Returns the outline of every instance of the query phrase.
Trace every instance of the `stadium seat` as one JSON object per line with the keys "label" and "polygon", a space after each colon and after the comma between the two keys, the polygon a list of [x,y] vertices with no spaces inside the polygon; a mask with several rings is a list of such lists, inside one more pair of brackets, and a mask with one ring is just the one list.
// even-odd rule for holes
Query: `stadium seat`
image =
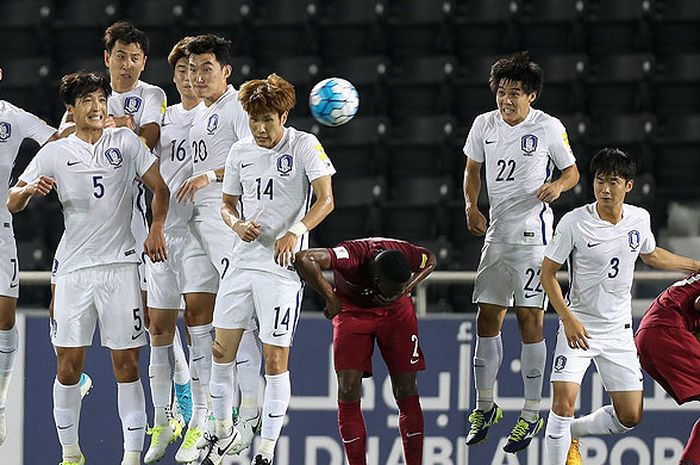
{"label": "stadium seat", "polygon": [[440,205],[448,202],[452,194],[452,184],[450,178],[446,177],[409,177],[398,180],[393,186],[389,203],[394,206],[414,206],[419,207]]}
{"label": "stadium seat", "polygon": [[654,80],[654,99],[656,112],[664,116],[674,116],[695,113],[700,106],[700,91],[697,84],[700,80],[700,54],[695,52],[690,54],[679,54],[667,55],[663,57]]}
{"label": "stadium seat", "polygon": [[654,33],[655,49],[660,56],[669,53],[693,53],[700,49],[700,29],[697,25],[700,20],[700,3],[695,0],[666,0],[658,2],[658,15],[654,24]]}
{"label": "stadium seat", "polygon": [[586,115],[579,113],[575,114],[569,115],[559,115],[557,116],[566,129],[571,145],[574,146],[585,144],[591,124],[590,120]]}
{"label": "stadium seat", "polygon": [[392,66],[389,78],[389,111],[394,117],[422,116],[438,114],[448,112],[452,104],[452,95],[450,83],[457,70],[456,58],[452,56],[427,56],[404,60]]}
{"label": "stadium seat", "polygon": [[331,128],[320,126],[319,138],[339,173],[344,176],[357,177],[372,175],[385,175],[389,169],[387,165],[386,143],[391,127],[387,118],[381,117],[357,117],[350,122],[340,127]]}
{"label": "stadium seat", "polygon": [[625,196],[625,202],[634,205],[642,207],[648,210],[653,214],[655,210],[656,202],[656,182],[652,174],[648,172],[636,176],[633,189]]}
{"label": "stadium seat", "polygon": [[389,175],[395,179],[401,179],[405,176],[428,176],[448,173],[451,166],[450,159],[455,153],[454,141],[455,121],[450,115],[439,115],[438,116],[409,118],[398,124],[392,134],[389,143],[389,165],[391,169]]}
{"label": "stadium seat", "polygon": [[624,114],[632,112],[649,111],[652,105],[650,80],[653,75],[655,67],[655,61],[653,55],[647,54],[628,54],[618,55],[614,54],[604,56],[592,66],[592,76],[588,82],[587,97],[590,112],[592,116],[600,116],[614,114]]}
{"label": "stadium seat", "polygon": [[63,75],[79,71],[94,72],[98,72],[106,74],[109,73],[105,65],[104,59],[102,54],[98,54],[91,57],[76,58],[68,59],[62,62],[60,62],[61,66],[58,71],[58,76],[59,80]]}
{"label": "stadium seat", "polygon": [[657,123],[656,118],[650,114],[629,114],[627,115],[603,117],[595,120],[591,133],[590,141],[592,153],[605,146],[611,146],[620,148],[636,158],[639,173],[653,170],[654,154],[651,148],[650,142],[653,138]]}
{"label": "stadium seat", "polygon": [[631,53],[641,51],[651,52],[652,48],[650,20],[653,14],[653,1],[627,0],[618,0],[614,1],[602,0],[589,2],[585,18],[588,41],[588,49],[591,54],[596,55],[615,53]]}
{"label": "stadium seat", "polygon": [[700,159],[697,148],[700,143],[700,114],[664,119],[658,131],[654,146],[657,162],[654,171],[659,192],[668,198],[684,199],[697,198],[700,194],[700,186],[697,181],[697,175],[700,171]]}
{"label": "stadium seat", "polygon": [[254,2],[250,0],[199,0],[195,2],[191,2],[186,14],[186,23],[188,32],[193,35],[209,33],[213,33],[232,40],[234,55],[251,55],[252,45],[252,10]]}
{"label": "stadium seat", "polygon": [[700,236],[700,205],[696,202],[681,202],[671,201],[668,206],[668,219],[666,233],[670,236]]}
{"label": "stadium seat", "polygon": [[52,1],[48,0],[33,1],[29,0],[7,0],[2,3],[2,15],[0,15],[0,35],[3,39],[1,55],[8,58],[33,57],[41,54],[45,56],[49,51],[50,46],[49,23],[53,14]]}
{"label": "stadium seat", "polygon": [[256,65],[252,57],[244,56],[234,56],[232,59],[232,73],[230,81],[235,87],[239,87],[245,81],[258,77],[256,74]]}
{"label": "stadium seat", "polygon": [[404,0],[400,2],[392,2],[387,17],[388,46],[392,57],[403,58],[418,55],[436,53],[452,53],[454,46],[451,28],[451,20],[454,16],[454,0],[436,0],[427,2],[423,0]]}
{"label": "stadium seat", "polygon": [[360,105],[359,112],[364,115],[387,114],[386,77],[390,64],[387,57],[380,55],[350,57],[339,59],[332,63],[326,63],[326,75],[342,77],[350,81],[356,88],[360,96]]}
{"label": "stadium seat", "polygon": [[536,107],[552,114],[581,112],[585,109],[585,91],[584,78],[588,70],[588,58],[582,54],[565,54],[563,55],[544,55],[540,57],[533,57],[541,66],[544,72],[544,85],[542,95],[537,99]]}
{"label": "stadium seat", "polygon": [[83,59],[89,57],[100,57],[105,49],[102,38],[106,28],[121,17],[122,13],[119,2],[115,0],[65,0],[62,6],[56,10],[56,19],[53,24],[54,28],[52,32],[52,44],[55,59],[60,62],[70,59]]}
{"label": "stadium seat", "polygon": [[467,0],[460,2],[456,10],[457,14],[455,21],[455,34],[456,52],[460,58],[481,54],[497,54],[511,52],[520,49],[520,41],[515,20],[521,9],[521,2],[517,0]]}
{"label": "stadium seat", "polygon": [[337,208],[368,206],[377,205],[381,204],[386,197],[386,180],[380,177],[366,177],[362,178],[338,178],[334,184],[334,192],[335,204]]}
{"label": "stadium seat", "polygon": [[253,54],[257,60],[268,61],[298,55],[318,54],[319,50],[316,23],[319,6],[317,0],[259,0],[254,3],[252,25]]}
{"label": "stadium seat", "polygon": [[[322,72],[321,59],[316,56],[305,56],[298,55],[279,59],[272,62],[262,63],[256,60],[258,67],[258,75],[262,77],[266,76],[274,72],[287,80],[293,84],[299,101],[303,102],[308,95],[312,87],[319,79]],[[304,104],[299,104],[290,112],[295,116],[307,116],[309,113],[308,105]]]}
{"label": "stadium seat", "polygon": [[319,21],[320,31],[321,54],[324,59],[332,60],[343,57],[367,54],[384,54],[387,49],[384,36],[384,27],[385,15],[387,7],[386,0],[354,0],[350,2],[346,0],[327,0],[322,3],[321,13]]}
{"label": "stadium seat", "polygon": [[582,21],[585,10],[585,2],[581,0],[531,0],[523,5],[524,19],[519,15],[523,48],[535,53],[559,53],[584,52],[584,30]]}
{"label": "stadium seat", "polygon": [[459,71],[454,80],[454,112],[461,124],[466,123],[470,126],[475,116],[481,113],[495,109],[495,96],[490,90],[488,83],[491,67],[502,55],[485,55],[465,58],[459,60]]}

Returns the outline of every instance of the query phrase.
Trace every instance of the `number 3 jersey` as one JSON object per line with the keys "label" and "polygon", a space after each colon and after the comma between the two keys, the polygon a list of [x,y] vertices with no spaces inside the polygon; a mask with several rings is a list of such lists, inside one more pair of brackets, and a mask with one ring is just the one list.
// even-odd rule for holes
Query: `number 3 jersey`
{"label": "number 3 jersey", "polygon": [[[226,160],[225,175],[222,189],[225,194],[239,196],[239,213],[244,220],[256,220],[261,226],[262,233],[254,242],[236,241],[232,255],[232,265],[239,268],[266,271],[297,279],[295,270],[283,268],[274,262],[274,242],[286,233],[290,227],[301,220],[312,206],[312,189],[311,182],[323,176],[335,174],[335,169],[317,138],[312,134],[287,127],[280,142],[271,150],[257,145],[252,136],[243,139],[232,146]],[[308,232],[298,239],[295,252],[308,248]]]}
{"label": "number 3 jersey", "polygon": [[615,224],[600,219],[595,202],[575,209],[563,216],[550,243],[545,249],[545,256],[555,262],[561,264],[568,260],[569,277],[568,306],[592,336],[609,334],[631,323],[631,289],[634,277],[635,263],[639,254],[650,254],[656,249],[656,243],[650,225],[650,215],[644,208],[623,204],[623,218]]}
{"label": "number 3 jersey", "polygon": [[548,204],[537,199],[536,192],[546,182],[550,182],[554,167],[562,170],[574,164],[575,159],[570,147],[566,131],[560,120],[532,107],[526,118],[519,124],[512,126],[504,122],[497,109],[476,117],[468,135],[463,151],[466,156],[479,163],[485,163],[485,178],[490,206],[488,228],[485,240],[510,244],[533,245],[546,245],[552,234],[553,214]]}
{"label": "number 3 jersey", "polygon": [[140,258],[135,250],[135,240],[131,231],[132,203],[132,183],[136,176],[142,176],[154,162],[155,158],[140,139],[128,128],[104,129],[102,135],[96,143],[91,144],[79,138],[75,134],[45,146],[36,155],[19,179],[29,184],[41,175],[55,179],[58,196],[63,208],[65,228],[58,276],[81,268],[114,263],[138,263]]}

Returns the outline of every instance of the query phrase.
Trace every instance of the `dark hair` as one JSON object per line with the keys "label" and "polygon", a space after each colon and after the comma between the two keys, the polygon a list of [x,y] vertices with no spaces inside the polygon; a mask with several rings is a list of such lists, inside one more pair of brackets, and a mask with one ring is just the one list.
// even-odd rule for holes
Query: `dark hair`
{"label": "dark hair", "polygon": [[65,105],[74,105],[77,99],[100,89],[104,91],[106,97],[109,97],[112,91],[108,78],[103,73],[83,72],[82,71],[63,76],[59,89],[59,95]]}
{"label": "dark hair", "polygon": [[375,260],[379,277],[383,280],[392,283],[405,283],[410,279],[412,272],[407,259],[401,251],[397,250],[384,250],[375,257]]}
{"label": "dark hair", "polygon": [[636,164],[633,159],[620,149],[614,148],[603,148],[594,155],[590,163],[590,174],[593,179],[598,175],[616,175],[627,180],[633,180],[636,173]]}
{"label": "dark hair", "polygon": [[543,85],[543,71],[540,65],[531,60],[528,51],[521,51],[498,60],[492,65],[489,78],[489,87],[494,94],[496,93],[500,84],[503,80],[514,81],[518,81],[522,83],[523,89],[528,94],[535,92],[539,95],[542,91]]}
{"label": "dark hair", "polygon": [[274,112],[281,115],[283,113],[291,110],[296,103],[294,86],[283,78],[273,73],[263,80],[250,80],[240,86],[238,97],[246,113],[250,115],[258,115],[270,112]]}
{"label": "dark hair", "polygon": [[143,49],[144,55],[148,55],[149,45],[149,40],[147,35],[132,24],[124,21],[120,21],[113,24],[106,29],[103,39],[104,40],[105,48],[108,53],[111,53],[118,40],[125,44],[129,44],[136,43]]}
{"label": "dark hair", "polygon": [[232,44],[228,39],[212,34],[205,34],[193,37],[188,44],[187,49],[188,54],[199,54],[212,53],[216,59],[222,66],[227,65],[231,65]]}
{"label": "dark hair", "polygon": [[171,67],[174,69],[178,61],[182,58],[187,58],[189,55],[187,47],[189,43],[193,38],[192,36],[186,36],[176,43],[173,47],[167,58],[167,60]]}

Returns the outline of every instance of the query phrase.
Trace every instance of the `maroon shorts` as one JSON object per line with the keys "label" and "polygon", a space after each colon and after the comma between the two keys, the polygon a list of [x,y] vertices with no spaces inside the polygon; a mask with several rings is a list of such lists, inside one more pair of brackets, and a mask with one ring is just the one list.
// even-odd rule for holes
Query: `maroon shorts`
{"label": "maroon shorts", "polygon": [[425,363],[418,337],[417,319],[412,302],[407,299],[389,307],[369,309],[345,305],[342,312],[333,319],[334,364],[336,371],[349,369],[363,371],[366,378],[372,375],[372,358],[375,338],[390,374],[425,370]]}
{"label": "maroon shorts", "polygon": [[669,327],[650,327],[641,329],[637,332],[635,339],[641,364],[644,370],[654,379],[680,404],[693,400],[700,400],[700,343],[693,334],[683,328]]}

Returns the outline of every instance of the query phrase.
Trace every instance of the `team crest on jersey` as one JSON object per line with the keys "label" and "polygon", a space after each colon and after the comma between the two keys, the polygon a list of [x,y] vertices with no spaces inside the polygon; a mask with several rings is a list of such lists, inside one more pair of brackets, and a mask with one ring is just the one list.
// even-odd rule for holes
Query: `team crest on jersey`
{"label": "team crest on jersey", "polygon": [[142,103],[142,99],[137,96],[130,96],[125,99],[124,104],[124,111],[128,114],[132,115],[138,112],[141,107]]}
{"label": "team crest on jersey", "polygon": [[123,156],[118,148],[109,148],[105,153],[105,157],[110,164],[116,168],[122,167],[123,160]]}
{"label": "team crest on jersey", "polygon": [[293,159],[291,155],[287,154],[280,156],[277,160],[276,164],[278,172],[283,176],[288,176],[292,170],[293,166]]}
{"label": "team crest on jersey", "polygon": [[11,124],[7,122],[0,122],[0,142],[3,142],[10,138],[11,134]]}
{"label": "team crest on jersey", "polygon": [[567,360],[566,356],[562,355],[558,355],[555,360],[554,367],[554,371],[558,373],[560,373],[564,368],[566,366]]}
{"label": "team crest on jersey", "polygon": [[628,232],[628,243],[631,252],[635,252],[638,248],[640,246],[641,238],[639,231],[635,230],[632,230]]}
{"label": "team crest on jersey", "polygon": [[213,135],[216,130],[217,130],[219,121],[219,117],[218,114],[214,114],[209,117],[207,124],[207,131],[209,135]]}
{"label": "team crest on jersey", "polygon": [[521,137],[521,149],[525,155],[530,155],[537,149],[538,141],[538,137],[532,134],[528,134]]}

